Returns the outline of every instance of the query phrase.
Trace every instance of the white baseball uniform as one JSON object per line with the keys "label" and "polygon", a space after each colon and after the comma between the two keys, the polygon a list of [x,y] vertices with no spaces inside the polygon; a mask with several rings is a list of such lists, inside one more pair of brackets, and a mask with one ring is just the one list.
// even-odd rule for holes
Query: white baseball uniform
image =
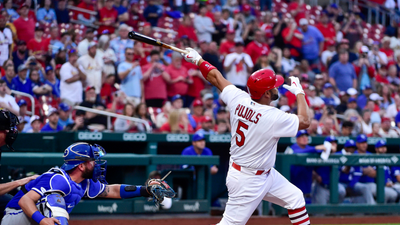
{"label": "white baseball uniform", "polygon": [[226,182],[229,197],[222,220],[218,223],[222,225],[229,224],[245,224],[259,204],[263,200],[268,201],[281,206],[289,210],[289,216],[293,224],[309,224],[309,219],[306,211],[304,198],[302,191],[292,184],[277,171],[273,168],[276,159],[277,145],[280,137],[294,137],[298,131],[299,120],[296,115],[286,113],[274,107],[260,104],[252,100],[249,94],[237,88],[233,85],[229,85],[222,90],[221,99],[226,103],[230,113],[231,130],[230,165]]}

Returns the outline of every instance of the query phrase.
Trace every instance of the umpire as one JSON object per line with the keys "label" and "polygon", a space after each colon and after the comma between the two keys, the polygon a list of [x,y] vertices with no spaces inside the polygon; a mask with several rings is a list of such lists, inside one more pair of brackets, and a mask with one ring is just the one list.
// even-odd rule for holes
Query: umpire
{"label": "umpire", "polygon": [[[16,139],[18,134],[18,130],[17,130],[16,126],[19,122],[17,116],[10,112],[4,110],[0,110],[0,147],[6,145],[9,149],[13,150],[12,145]],[[8,202],[12,199],[11,195],[7,193],[16,188],[21,186],[38,177],[37,175],[33,176],[14,181],[2,184],[0,184],[0,222],[4,214],[3,213]],[[0,150],[0,160],[1,158],[1,148]]]}

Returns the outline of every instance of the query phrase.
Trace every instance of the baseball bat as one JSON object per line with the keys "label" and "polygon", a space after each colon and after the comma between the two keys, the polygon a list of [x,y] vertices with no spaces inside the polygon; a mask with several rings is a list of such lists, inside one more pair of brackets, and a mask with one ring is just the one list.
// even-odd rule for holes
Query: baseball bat
{"label": "baseball bat", "polygon": [[132,31],[128,33],[128,36],[129,38],[137,41],[149,44],[154,46],[158,46],[172,50],[180,53],[187,54],[188,52],[184,50],[178,48],[164,43],[160,41],[142,34]]}

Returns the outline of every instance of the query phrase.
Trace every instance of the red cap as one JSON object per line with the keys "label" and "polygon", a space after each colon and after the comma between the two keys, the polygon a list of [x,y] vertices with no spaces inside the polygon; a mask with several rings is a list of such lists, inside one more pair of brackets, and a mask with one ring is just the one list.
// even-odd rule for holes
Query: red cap
{"label": "red cap", "polygon": [[305,83],[303,83],[301,84],[303,89],[308,89],[309,88],[309,84]]}
{"label": "red cap", "polygon": [[86,86],[85,92],[89,91],[91,89],[95,90],[95,87],[93,86],[88,86],[87,88]]}
{"label": "red cap", "polygon": [[197,99],[193,102],[193,107],[202,106],[203,106],[203,102],[201,100]]}
{"label": "red cap", "polygon": [[236,31],[232,29],[228,29],[227,32],[227,34],[234,34],[235,32]]}
{"label": "red cap", "polygon": [[62,65],[63,64],[57,64],[55,69],[61,69]]}
{"label": "red cap", "polygon": [[391,119],[386,117],[383,117],[381,120],[382,124],[384,122],[391,122]]}
{"label": "red cap", "polygon": [[235,14],[239,13],[241,11],[238,9],[236,9],[232,12]]}
{"label": "red cap", "polygon": [[209,116],[205,116],[202,118],[202,122],[212,122],[212,118]]}
{"label": "red cap", "polygon": [[335,44],[335,41],[331,39],[330,39],[327,41],[326,42],[327,47],[332,46],[336,45]]}
{"label": "red cap", "polygon": [[151,26],[152,25],[148,22],[145,22],[143,25],[143,27]]}
{"label": "red cap", "polygon": [[25,7],[29,8],[28,5],[26,5],[25,3],[21,5],[18,10],[19,10]]}
{"label": "red cap", "polygon": [[245,11],[250,11],[251,9],[250,5],[246,4],[242,5],[242,10]]}

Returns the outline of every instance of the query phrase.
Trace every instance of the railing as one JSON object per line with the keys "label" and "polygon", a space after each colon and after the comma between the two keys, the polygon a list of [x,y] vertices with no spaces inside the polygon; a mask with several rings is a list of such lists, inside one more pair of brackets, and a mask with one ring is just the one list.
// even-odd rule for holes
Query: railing
{"label": "railing", "polygon": [[147,132],[151,132],[152,129],[146,120],[141,119],[127,116],[109,112],[95,109],[79,106],[74,106],[74,109],[80,110],[97,114],[107,116],[108,118],[108,120],[107,129],[111,129],[111,122],[110,117],[113,117],[127,120],[143,124],[146,129]]}
{"label": "railing", "polygon": [[30,113],[28,110],[27,114],[34,115],[35,113],[35,100],[33,96],[29,94],[23,92],[12,90],[11,89],[11,93],[27,97],[29,97],[31,101],[31,109]]}

